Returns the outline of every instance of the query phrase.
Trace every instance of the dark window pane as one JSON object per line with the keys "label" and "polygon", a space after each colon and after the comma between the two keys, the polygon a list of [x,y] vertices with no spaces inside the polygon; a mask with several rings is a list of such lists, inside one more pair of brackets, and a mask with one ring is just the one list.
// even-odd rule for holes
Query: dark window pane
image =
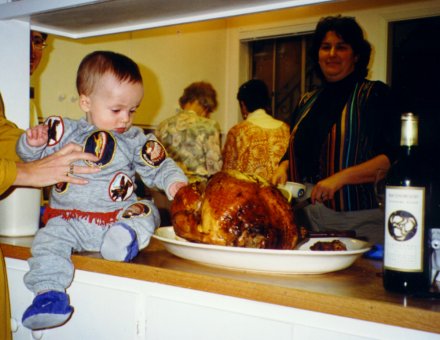
{"label": "dark window pane", "polygon": [[440,68],[437,63],[440,58],[440,46],[438,42],[438,36],[440,32],[440,16],[427,18],[395,22],[390,25],[391,31],[391,77],[390,82],[399,99],[399,103],[402,107],[402,111],[411,111],[419,116],[419,143],[426,152],[426,156],[432,159],[432,164],[439,163],[438,152],[440,148],[440,102],[438,98],[440,91]]}
{"label": "dark window pane", "polygon": [[290,123],[291,114],[303,93],[312,89],[318,85],[319,81],[313,73],[308,56],[307,50],[311,39],[311,34],[293,36],[255,41],[250,43],[252,54],[252,78],[257,78],[264,81],[272,93],[272,112],[273,116],[286,122]]}

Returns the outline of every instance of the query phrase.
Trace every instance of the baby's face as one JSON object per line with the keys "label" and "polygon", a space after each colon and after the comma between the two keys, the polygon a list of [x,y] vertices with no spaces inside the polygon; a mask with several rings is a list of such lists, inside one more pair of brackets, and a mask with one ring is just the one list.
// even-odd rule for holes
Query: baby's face
{"label": "baby's face", "polygon": [[88,122],[103,130],[112,131],[119,133],[123,133],[131,127],[134,115],[143,97],[143,85],[140,83],[121,82],[113,75],[109,73],[104,75],[96,85],[94,91],[88,96],[80,95],[80,106],[86,113]]}

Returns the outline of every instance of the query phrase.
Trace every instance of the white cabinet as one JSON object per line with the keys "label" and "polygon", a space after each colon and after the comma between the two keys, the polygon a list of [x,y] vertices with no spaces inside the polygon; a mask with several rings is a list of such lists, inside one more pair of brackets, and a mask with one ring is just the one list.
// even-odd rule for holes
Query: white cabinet
{"label": "white cabinet", "polygon": [[252,313],[244,312],[241,307],[243,302],[237,301],[232,305],[228,306],[221,301],[222,297],[217,297],[218,301],[216,302],[216,297],[206,296],[202,302],[201,296],[190,298],[193,294],[187,292],[185,300],[160,297],[151,296],[147,298],[147,339],[163,340],[174,339],[203,340],[254,340],[263,339],[292,340],[293,329],[291,323],[272,319],[265,316],[259,316]]}
{"label": "white cabinet", "polygon": [[[61,327],[34,334],[42,339],[61,340],[139,340],[265,340],[269,339],[286,340],[367,340],[378,339],[429,340],[440,339],[440,335],[336,316],[302,310],[166,285],[77,270],[73,284],[68,290],[75,311],[68,323]],[[14,340],[34,339],[30,331],[22,326],[20,322],[23,311],[31,303],[32,295],[25,287],[22,279],[28,267],[26,261],[6,258],[9,285],[11,293],[12,315],[19,325],[18,329],[14,334]]]}
{"label": "white cabinet", "polygon": [[[105,340],[134,340],[145,339],[144,323],[145,325],[145,302],[142,282],[82,271],[76,271],[74,282],[68,291],[74,312],[71,318],[64,326],[41,332],[41,339],[60,340]],[[12,310],[12,317],[19,325],[18,330],[13,335],[14,340],[33,339],[31,332],[21,325],[21,318],[24,311],[32,301],[34,295],[28,291],[23,282],[23,277],[28,267],[25,261],[7,259],[8,280],[9,284]]]}

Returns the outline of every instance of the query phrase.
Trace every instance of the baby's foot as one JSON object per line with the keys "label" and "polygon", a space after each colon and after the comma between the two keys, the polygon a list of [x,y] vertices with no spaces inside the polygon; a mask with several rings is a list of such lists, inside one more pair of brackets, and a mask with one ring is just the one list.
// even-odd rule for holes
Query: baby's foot
{"label": "baby's foot", "polygon": [[73,312],[73,308],[69,304],[69,298],[66,293],[57,291],[47,291],[36,296],[33,301],[31,306],[28,307],[24,313],[22,319],[22,323],[25,327],[34,330],[50,328],[62,325],[69,319]]}
{"label": "baby's foot", "polygon": [[133,229],[124,223],[118,222],[111,226],[105,235],[101,247],[101,254],[104,259],[115,261],[122,261],[127,262],[131,260],[138,254],[139,248],[137,239],[136,234]]}

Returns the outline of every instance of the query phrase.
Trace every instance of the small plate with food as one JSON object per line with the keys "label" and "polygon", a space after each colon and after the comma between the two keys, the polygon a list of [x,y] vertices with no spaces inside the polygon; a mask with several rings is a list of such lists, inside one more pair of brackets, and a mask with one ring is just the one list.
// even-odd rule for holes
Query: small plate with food
{"label": "small plate with food", "polygon": [[[176,235],[172,226],[158,228],[153,237],[162,242],[167,251],[176,256],[206,265],[244,271],[260,272],[272,274],[321,274],[341,270],[349,267],[364,253],[371,248],[369,243],[358,239],[341,237],[334,238],[330,237],[312,238],[298,244],[298,248],[293,250],[275,249],[260,249],[206,244],[188,241]],[[329,246],[331,250],[312,250],[311,248],[325,249]]]}

